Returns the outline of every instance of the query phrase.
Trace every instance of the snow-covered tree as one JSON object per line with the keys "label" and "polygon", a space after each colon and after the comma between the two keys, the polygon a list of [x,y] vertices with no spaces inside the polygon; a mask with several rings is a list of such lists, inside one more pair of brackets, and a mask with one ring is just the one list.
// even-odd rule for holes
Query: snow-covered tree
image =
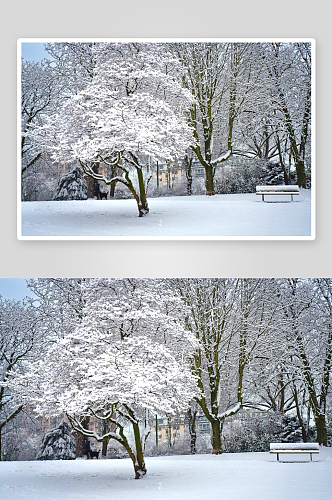
{"label": "snow-covered tree", "polygon": [[261,70],[257,61],[257,44],[251,43],[197,42],[193,43],[173,43],[173,49],[184,68],[183,85],[191,92],[195,99],[188,115],[189,122],[194,131],[196,142],[192,147],[195,154],[205,170],[206,178],[206,195],[214,194],[214,175],[217,167],[229,158],[234,151],[234,139],[237,123],[243,110],[252,109],[260,91],[260,84],[259,75]]}
{"label": "snow-covered tree", "polygon": [[[327,445],[326,416],[326,396],[330,389],[331,351],[331,284],[329,279],[307,279],[290,278],[277,281],[276,293],[282,310],[283,317],[281,323],[284,334],[284,348],[280,361],[283,365],[283,370],[287,375],[285,382],[290,386],[298,419],[303,428],[302,436],[306,439],[307,428],[305,429],[304,419],[309,424],[311,411],[315,422],[317,434],[317,441],[322,445]],[[307,417],[303,416],[303,411],[307,411]]]}
{"label": "snow-covered tree", "polygon": [[63,176],[59,181],[58,188],[53,200],[59,201],[64,200],[83,200],[87,199],[87,183],[84,177],[82,169],[77,165],[74,170]]}
{"label": "snow-covered tree", "polygon": [[4,427],[2,434],[2,461],[18,461],[34,460],[40,448],[42,438],[41,419],[36,419],[34,414],[31,416],[28,408],[24,408],[21,412]]}
{"label": "snow-covered tree", "polygon": [[285,185],[290,183],[289,174],[291,166],[295,165],[298,185],[305,187],[304,162],[306,158],[306,153],[310,148],[311,100],[311,44],[307,42],[284,43],[279,42],[253,43],[198,42],[171,44],[185,70],[183,84],[195,97],[195,101],[190,110],[189,121],[194,129],[196,143],[193,147],[195,154],[205,169],[207,194],[214,193],[213,180],[217,165],[221,165],[232,154],[252,158],[258,158],[265,162],[278,160],[282,168]]}
{"label": "snow-covered tree", "polygon": [[311,44],[307,42],[289,43],[274,42],[274,43],[261,44],[262,60],[268,76],[266,80],[268,111],[268,122],[273,133],[276,146],[278,150],[280,164],[284,165],[284,155],[287,151],[294,163],[297,176],[297,184],[301,187],[306,187],[305,162],[305,154],[310,138],[311,114]]}
{"label": "snow-covered tree", "polygon": [[42,350],[42,331],[39,318],[36,313],[35,308],[26,306],[20,302],[12,300],[5,300],[0,295],[0,461],[1,459],[1,437],[6,425],[12,421],[22,410],[23,406],[17,403],[14,392],[7,385],[8,378],[14,370],[21,373],[23,366],[23,361],[28,359],[33,360]]}
{"label": "snow-covered tree", "polygon": [[284,415],[281,421],[280,428],[275,431],[274,436],[277,442],[283,442],[287,443],[292,442],[301,442],[302,440],[301,427],[297,418],[295,415],[291,416],[292,415]]}
{"label": "snow-covered tree", "polygon": [[62,421],[58,427],[51,430],[45,434],[42,444],[41,449],[36,458],[38,460],[72,460],[76,458],[75,450],[76,448],[76,443],[71,431],[70,427],[66,421]]}
{"label": "snow-covered tree", "polygon": [[57,182],[57,168],[53,165],[48,164],[50,163],[44,164],[44,160],[40,160],[33,164],[23,176],[22,181],[22,201],[48,201],[52,199],[55,193]]}
{"label": "snow-covered tree", "polygon": [[51,199],[54,192],[54,183],[56,186],[56,174],[57,170],[49,157],[34,149],[33,141],[27,134],[31,125],[35,124],[41,126],[44,122],[45,116],[56,112],[59,102],[61,102],[62,90],[61,80],[58,79],[52,67],[47,64],[46,59],[39,63],[22,60],[21,67],[21,151],[21,170],[22,200],[29,201]]}
{"label": "snow-covered tree", "polygon": [[22,134],[21,143],[22,165],[22,174],[33,165],[34,165],[41,156],[41,152],[33,152],[33,145],[26,134],[32,124],[37,124],[41,125],[43,122],[43,117],[48,113],[54,113],[59,96],[60,91],[59,80],[56,78],[52,68],[47,65],[46,60],[39,63],[22,60],[21,73],[21,124]]}
{"label": "snow-covered tree", "polygon": [[38,313],[41,320],[47,329],[49,337],[54,338],[64,337],[68,333],[73,332],[77,326],[81,323],[83,316],[83,310],[85,302],[83,295],[83,287],[84,283],[88,282],[90,278],[33,278],[26,280],[28,288],[36,295],[37,299],[29,299],[33,303],[38,303]]}
{"label": "snow-covered tree", "polygon": [[[89,437],[93,437],[100,442],[113,438],[125,448],[133,462],[136,479],[146,473],[144,458],[144,441],[149,431],[149,411],[153,416],[157,413],[173,415],[180,410],[185,410],[196,392],[196,385],[187,362],[187,354],[197,342],[179,323],[179,315],[183,310],[182,303],[169,292],[160,293],[163,289],[157,280],[135,280],[95,279],[85,285],[83,317],[82,323],[75,330],[52,344],[44,359],[27,367],[28,374],[15,376],[11,383],[20,396],[20,402],[35,405],[38,414],[55,415],[65,413],[74,429]],[[102,434],[83,428],[81,421],[85,416],[94,416],[109,424],[106,433]],[[135,446],[130,444],[124,428],[129,425],[133,429]]]}
{"label": "snow-covered tree", "polygon": [[251,384],[250,377],[256,378],[257,367],[269,342],[271,323],[275,308],[268,302],[271,295],[268,280],[248,279],[180,279],[173,282],[174,289],[189,308],[185,320],[187,329],[193,333],[199,341],[199,346],[191,360],[193,372],[196,376],[200,395],[195,398],[211,425],[213,454],[222,453],[222,444],[221,435],[225,419],[237,413],[243,405],[244,395],[248,396],[248,388]]}
{"label": "snow-covered tree", "polygon": [[[84,302],[83,291],[83,284],[90,280],[87,278],[36,278],[27,280],[27,284],[37,297],[33,302],[37,302],[39,314],[47,328],[48,336],[53,339],[62,338],[67,334],[74,331],[77,326],[82,323]],[[78,457],[82,457],[84,453],[84,436],[79,433],[75,433],[76,445],[76,453]],[[81,424],[86,430],[89,426],[90,417],[86,417],[81,420]]]}
{"label": "snow-covered tree", "polygon": [[94,68],[96,63],[95,56],[95,49],[101,42],[49,42],[44,44],[45,49],[49,56],[50,60],[45,61],[56,76],[58,80],[62,82],[62,95],[65,98],[75,95],[86,87],[92,80],[94,73]]}
{"label": "snow-covered tree", "polygon": [[[145,43],[103,43],[94,48],[95,63],[92,80],[87,87],[65,102],[58,114],[46,120],[43,126],[35,126],[29,133],[36,151],[49,153],[53,159],[64,162],[79,161],[85,173],[96,180],[104,182],[109,185],[120,182],[130,190],[137,203],[140,217],[149,212],[146,196],[148,182],[152,177],[151,162],[156,161],[174,160],[183,156],[187,148],[194,142],[191,131],[184,116],[184,112],[192,102],[192,95],[182,88],[174,74],[176,66],[174,59],[165,50],[164,45]],[[122,175],[110,178],[97,172],[101,162],[114,172],[115,166],[121,169]]]}
{"label": "snow-covered tree", "polygon": [[327,405],[327,400],[328,396],[331,392],[331,384],[330,375],[332,367],[332,278],[318,278],[313,282],[318,284],[319,288],[318,299],[320,305],[321,300],[323,303],[323,307],[318,308],[319,312],[323,313],[319,322],[320,330],[323,334],[320,343],[321,367],[321,381],[320,404],[321,409],[326,415]]}

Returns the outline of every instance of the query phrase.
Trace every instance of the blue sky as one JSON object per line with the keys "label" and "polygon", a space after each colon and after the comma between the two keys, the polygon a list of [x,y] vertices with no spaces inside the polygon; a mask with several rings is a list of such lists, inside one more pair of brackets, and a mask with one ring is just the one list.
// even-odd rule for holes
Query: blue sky
{"label": "blue sky", "polygon": [[35,295],[27,288],[25,279],[21,278],[0,278],[0,294],[4,299],[17,300],[22,300],[25,296],[35,297]]}
{"label": "blue sky", "polygon": [[42,43],[30,42],[26,43],[22,43],[21,45],[22,49],[22,57],[27,60],[30,61],[40,62],[43,58],[47,58],[50,59],[50,57],[47,53],[44,48],[44,44]]}

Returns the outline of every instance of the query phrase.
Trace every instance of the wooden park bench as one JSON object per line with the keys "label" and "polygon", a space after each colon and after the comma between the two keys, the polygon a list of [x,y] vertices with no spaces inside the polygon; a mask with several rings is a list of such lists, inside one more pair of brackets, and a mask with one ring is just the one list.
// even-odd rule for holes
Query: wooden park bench
{"label": "wooden park bench", "polygon": [[279,454],[310,454],[310,461],[312,461],[312,453],[319,453],[319,443],[270,443],[270,453],[277,454],[277,459],[279,462]]}
{"label": "wooden park bench", "polygon": [[290,195],[291,197],[291,201],[293,201],[293,195],[299,195],[299,187],[296,185],[277,185],[275,186],[256,186],[256,195],[261,195],[262,197],[262,201],[265,201],[265,196],[268,195]]}

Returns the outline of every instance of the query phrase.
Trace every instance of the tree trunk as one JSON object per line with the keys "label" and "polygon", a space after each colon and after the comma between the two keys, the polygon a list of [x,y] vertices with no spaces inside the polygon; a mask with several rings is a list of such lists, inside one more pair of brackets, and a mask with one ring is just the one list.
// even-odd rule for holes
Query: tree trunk
{"label": "tree trunk", "polygon": [[138,479],[146,474],[147,471],[145,466],[143,450],[141,440],[140,432],[138,423],[132,423],[133,427],[135,440],[136,452],[136,462],[134,465],[135,475],[135,479]]}
{"label": "tree trunk", "polygon": [[196,441],[197,437],[196,430],[196,419],[197,411],[192,412],[190,408],[189,407],[188,414],[188,424],[190,436],[190,446],[191,454],[195,454],[196,452]]}
{"label": "tree trunk", "polygon": [[297,182],[299,187],[306,188],[306,178],[305,174],[304,161],[300,160],[298,160],[295,164],[296,171],[297,175]]}
{"label": "tree trunk", "polygon": [[284,181],[285,185],[289,185],[289,179],[286,168],[284,163],[282,154],[280,141],[278,136],[276,133],[276,142],[280,164],[282,168],[284,177]]}
{"label": "tree trunk", "polygon": [[139,217],[142,217],[148,213],[149,211],[146,195],[145,187],[144,182],[142,170],[139,168],[137,168],[137,172],[139,185],[139,204],[138,202]]}
{"label": "tree trunk", "polygon": [[107,456],[107,451],[108,441],[106,440],[107,441],[103,441],[102,446],[102,456],[105,457]]}
{"label": "tree trunk", "polygon": [[192,195],[192,183],[193,179],[192,174],[192,159],[190,159],[189,162],[187,174],[187,195],[190,196]]}
{"label": "tree trunk", "polygon": [[206,176],[206,195],[210,196],[213,195],[214,195],[214,187],[213,172],[213,168],[211,165],[207,165],[205,168]]}
{"label": "tree trunk", "polygon": [[323,446],[327,446],[327,431],[326,426],[325,415],[324,414],[320,414],[316,416],[315,417],[315,422],[317,434],[317,442]]}
{"label": "tree trunk", "polygon": [[[109,440],[106,440],[102,442],[102,456],[106,458],[107,454],[107,448]],[[106,434],[109,430],[109,426],[107,422],[107,421],[104,420],[103,425],[103,433]]]}
{"label": "tree trunk", "polygon": [[212,433],[212,439],[211,437],[212,445],[212,454],[222,454],[223,450],[222,449],[221,437],[222,429],[222,424],[219,420],[215,419],[211,421]]}
{"label": "tree trunk", "polygon": [[126,438],[123,433],[120,432],[122,439],[120,442],[127,452],[132,461],[134,469],[135,475],[135,479],[139,479],[144,475],[146,474],[146,470],[145,465],[143,462],[143,467],[139,464],[137,459]]}
{"label": "tree trunk", "polygon": [[[109,193],[111,198],[114,198],[115,194],[115,191],[116,183],[114,183],[110,185],[110,193]],[[117,172],[117,166],[111,168],[111,177],[114,178]]]}
{"label": "tree trunk", "polygon": [[[85,436],[79,432],[75,431],[73,434],[75,438],[76,442],[76,457],[80,457],[80,458],[84,456],[84,447],[86,436]],[[81,423],[83,428],[87,430],[89,429],[89,427],[90,417],[87,417],[83,419]]]}
{"label": "tree trunk", "polygon": [[110,189],[110,197],[114,198],[115,194],[115,183],[113,184],[111,184]]}
{"label": "tree trunk", "polygon": [[192,195],[192,174],[188,174],[187,185],[187,195],[190,196]]}
{"label": "tree trunk", "polygon": [[[96,180],[89,176],[86,177],[87,185],[87,198],[94,198],[95,181]],[[93,166],[92,170],[97,174],[99,170],[99,163],[97,163]]]}
{"label": "tree trunk", "polygon": [[297,418],[298,418],[300,424],[302,437],[302,440],[305,444],[308,440],[308,437],[306,428],[304,423],[302,417],[299,404],[297,392],[295,384],[293,382],[293,391],[292,389],[294,400],[296,407]]}

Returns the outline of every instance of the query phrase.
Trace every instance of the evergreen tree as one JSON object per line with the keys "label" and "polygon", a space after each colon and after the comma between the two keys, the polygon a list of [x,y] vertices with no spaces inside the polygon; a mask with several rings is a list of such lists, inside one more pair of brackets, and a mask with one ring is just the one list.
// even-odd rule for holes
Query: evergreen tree
{"label": "evergreen tree", "polygon": [[76,442],[74,437],[72,436],[69,425],[63,420],[60,425],[56,428],[46,433],[43,440],[41,449],[36,458],[38,460],[71,460],[76,458]]}
{"label": "evergreen tree", "polygon": [[83,176],[83,172],[77,165],[73,171],[63,176],[59,181],[58,188],[53,200],[57,201],[68,200],[87,200],[87,183]]}
{"label": "evergreen tree", "polygon": [[302,437],[301,428],[297,417],[295,416],[284,415],[281,422],[281,429],[274,433],[274,438],[277,438],[277,441],[288,443],[302,442]]}

